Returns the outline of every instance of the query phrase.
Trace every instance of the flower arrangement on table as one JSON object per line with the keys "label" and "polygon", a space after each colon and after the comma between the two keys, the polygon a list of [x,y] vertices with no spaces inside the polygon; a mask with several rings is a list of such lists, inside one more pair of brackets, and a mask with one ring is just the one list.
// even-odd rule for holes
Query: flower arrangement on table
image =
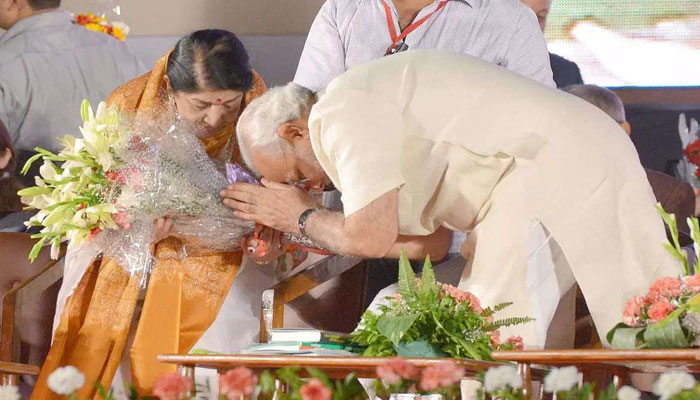
{"label": "flower arrangement on table", "polygon": [[105,16],[98,16],[92,13],[84,13],[76,15],[74,21],[79,25],[83,26],[87,29],[97,32],[104,33],[114,37],[121,41],[125,41],[130,31],[130,27],[123,22],[109,22]]}
{"label": "flower arrangement on table", "polygon": [[[218,400],[235,400],[252,399],[269,400],[273,398],[283,400],[365,400],[368,394],[353,373],[341,380],[332,380],[322,371],[312,368],[287,367],[274,371],[265,371],[257,377],[249,368],[241,366],[220,374]],[[377,367],[377,379],[374,383],[375,395],[383,400],[389,399],[392,394],[411,393],[417,396],[439,394],[445,400],[461,399],[460,383],[467,371],[450,360],[421,369],[403,359],[395,358]],[[581,382],[580,374],[575,366],[552,369],[544,378],[543,390],[561,400],[641,400],[641,392],[629,385],[618,388],[613,383],[598,391],[594,384]],[[477,391],[477,400],[525,400],[524,381],[513,365],[502,365],[478,374],[478,378],[483,384]],[[661,400],[700,400],[700,385],[691,374],[684,372],[668,372],[661,375],[653,385],[653,393]],[[155,382],[153,395],[161,400],[194,400],[196,393],[191,379],[176,372],[161,377]],[[73,366],[56,369],[48,378],[48,385],[54,393],[65,396],[71,400],[79,400],[75,392],[85,385],[85,376]],[[4,400],[21,400],[17,386],[0,387],[0,398]],[[98,396],[103,400],[115,400],[112,394],[98,385]],[[144,400],[128,384],[129,400]],[[276,382],[280,383],[287,389],[282,393]]]}
{"label": "flower arrangement on table", "polygon": [[[543,392],[552,394],[557,400],[641,400],[642,396],[641,392],[635,388],[628,386],[617,387],[612,383],[602,390],[596,390],[595,384],[588,382],[582,384],[578,369],[573,366],[554,368],[544,377]],[[525,400],[522,380],[514,366],[505,365],[500,367],[492,368],[480,376],[484,386],[477,390],[477,400],[483,400],[499,399],[504,400]],[[700,400],[700,385],[691,374],[684,372],[668,372],[661,375],[653,385],[653,392],[661,400]]]}
{"label": "flower arrangement on table", "polygon": [[494,314],[512,304],[502,303],[489,308],[482,308],[478,298],[473,294],[436,281],[434,272],[429,258],[425,262],[421,279],[416,278],[408,259],[402,254],[399,263],[399,292],[394,298],[387,298],[388,304],[379,305],[380,314],[369,311],[365,312],[358,327],[352,334],[351,343],[362,349],[365,356],[449,357],[483,360],[490,360],[492,350],[503,350],[522,349],[522,338],[514,335],[501,343],[499,328],[526,323],[533,319],[525,317],[495,320]]}
{"label": "flower arrangement on table", "polygon": [[[627,349],[642,348],[683,348],[700,346],[700,274],[691,275],[687,252],[680,246],[678,229],[675,215],[666,213],[658,203],[657,208],[671,234],[672,243],[667,241],[662,244],[671,253],[681,266],[681,277],[662,277],[655,281],[645,295],[632,297],[628,301],[623,312],[623,321],[617,325],[608,333],[607,338],[613,348]],[[696,254],[700,254],[700,228],[697,218],[689,218],[687,222],[689,226]]]}
{"label": "flower arrangement on table", "polygon": [[[253,224],[235,217],[232,210],[222,204],[218,191],[232,181],[207,155],[200,141],[195,135],[196,128],[182,121],[172,121],[165,115],[163,120],[138,120],[101,103],[95,113],[85,100],[80,109],[84,123],[80,130],[82,137],[67,136],[62,139],[63,148],[58,154],[36,147],[37,154],[28,160],[23,173],[36,161],[43,160],[36,186],[21,190],[19,194],[28,208],[39,210],[27,224],[42,228],[33,238],[39,239],[28,256],[34,260],[44,245],[51,244],[51,256],[56,259],[62,241],[69,241],[69,249],[83,243],[118,260],[121,266],[133,273],[149,272],[151,257],[150,244],[155,234],[154,220],[168,214],[174,221],[173,235],[187,239],[189,250],[234,250],[240,247],[241,239],[253,231]],[[229,173],[235,172],[235,168],[229,168]]]}

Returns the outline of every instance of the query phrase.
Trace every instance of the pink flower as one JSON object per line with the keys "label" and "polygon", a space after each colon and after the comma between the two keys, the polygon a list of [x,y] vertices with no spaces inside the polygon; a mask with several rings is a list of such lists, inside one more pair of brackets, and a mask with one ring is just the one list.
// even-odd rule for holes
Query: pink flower
{"label": "pink flower", "polygon": [[630,326],[637,326],[640,322],[640,317],[642,313],[642,309],[645,304],[644,298],[636,296],[629,299],[627,303],[623,312],[623,322]]}
{"label": "pink flower", "polygon": [[500,341],[500,331],[496,330],[491,332],[490,333],[491,346],[496,347],[500,346],[501,342]]}
{"label": "pink flower", "polygon": [[459,382],[465,375],[465,370],[452,361],[445,361],[433,366],[428,367],[424,369],[420,383],[420,389],[427,391],[431,391],[436,389],[453,385]]}
{"label": "pink flower", "polygon": [[480,314],[483,310],[481,306],[478,298],[470,292],[464,291],[453,286],[448,284],[443,284],[442,289],[450,295],[456,302],[460,304],[466,301],[469,305],[471,309],[475,312]]}
{"label": "pink flower", "polygon": [[681,287],[682,283],[680,279],[671,277],[662,277],[652,284],[646,297],[647,302],[652,303],[657,301],[663,298],[676,297],[681,295]]}
{"label": "pink flower", "polygon": [[300,390],[300,393],[303,400],[330,400],[332,396],[331,390],[327,387],[317,378],[313,378],[307,383],[302,386]]}
{"label": "pink flower", "polygon": [[377,367],[377,376],[388,384],[392,385],[400,382],[402,379],[413,380],[417,379],[419,375],[419,370],[412,364],[401,358],[394,358]]}
{"label": "pink flower", "polygon": [[693,293],[697,293],[700,289],[700,273],[688,277],[685,281],[685,285],[692,290]]}
{"label": "pink flower", "polygon": [[509,337],[506,342],[513,345],[514,349],[519,350],[523,350],[524,348],[523,338],[522,337],[518,335],[514,335]]}
{"label": "pink flower", "polygon": [[677,308],[666,299],[662,299],[652,304],[648,311],[648,315],[652,322],[657,322],[665,318],[669,313]]}
{"label": "pink flower", "polygon": [[189,398],[193,385],[192,381],[189,377],[183,376],[176,372],[162,376],[157,379],[154,385],[153,394],[161,400],[181,400]]}
{"label": "pink flower", "polygon": [[230,400],[238,399],[245,396],[249,396],[253,394],[257,380],[252,371],[245,367],[241,366],[229,371],[220,376],[219,383],[220,388],[219,392]]}
{"label": "pink flower", "polygon": [[129,230],[131,226],[128,216],[127,212],[124,210],[120,210],[116,213],[112,214],[112,218],[117,225],[118,225],[125,230]]}

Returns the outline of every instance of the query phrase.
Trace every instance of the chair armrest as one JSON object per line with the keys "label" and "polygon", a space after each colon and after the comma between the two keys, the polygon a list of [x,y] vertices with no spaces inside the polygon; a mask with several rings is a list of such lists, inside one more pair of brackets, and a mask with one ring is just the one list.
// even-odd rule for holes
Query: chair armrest
{"label": "chair armrest", "polygon": [[284,319],[284,305],[307,293],[318,286],[363,263],[363,259],[338,255],[332,255],[322,259],[285,279],[263,292],[261,312],[259,342],[264,343],[269,340],[270,329],[282,327]]}
{"label": "chair armrest", "polygon": [[65,247],[62,247],[58,260],[51,260],[35,274],[4,294],[2,297],[2,324],[0,327],[0,361],[8,362],[16,358],[14,353],[18,350],[18,346],[15,346],[15,323],[20,312],[22,304],[36,296],[47,289],[63,277],[63,259],[65,255]]}

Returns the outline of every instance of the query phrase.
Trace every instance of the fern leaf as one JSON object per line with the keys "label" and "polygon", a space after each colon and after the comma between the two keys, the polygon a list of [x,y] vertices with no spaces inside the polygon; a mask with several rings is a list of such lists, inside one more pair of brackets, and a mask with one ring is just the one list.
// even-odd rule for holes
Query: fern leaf
{"label": "fern leaf", "polygon": [[416,289],[416,284],[415,275],[408,259],[406,256],[404,251],[402,249],[399,264],[399,292],[408,293],[414,292]]}

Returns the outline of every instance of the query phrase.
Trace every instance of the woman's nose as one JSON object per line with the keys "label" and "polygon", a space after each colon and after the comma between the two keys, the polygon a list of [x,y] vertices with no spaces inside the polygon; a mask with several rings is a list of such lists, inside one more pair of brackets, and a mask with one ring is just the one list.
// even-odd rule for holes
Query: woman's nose
{"label": "woman's nose", "polygon": [[219,128],[224,120],[224,114],[223,110],[219,107],[214,106],[210,108],[205,117],[205,123],[213,128]]}

